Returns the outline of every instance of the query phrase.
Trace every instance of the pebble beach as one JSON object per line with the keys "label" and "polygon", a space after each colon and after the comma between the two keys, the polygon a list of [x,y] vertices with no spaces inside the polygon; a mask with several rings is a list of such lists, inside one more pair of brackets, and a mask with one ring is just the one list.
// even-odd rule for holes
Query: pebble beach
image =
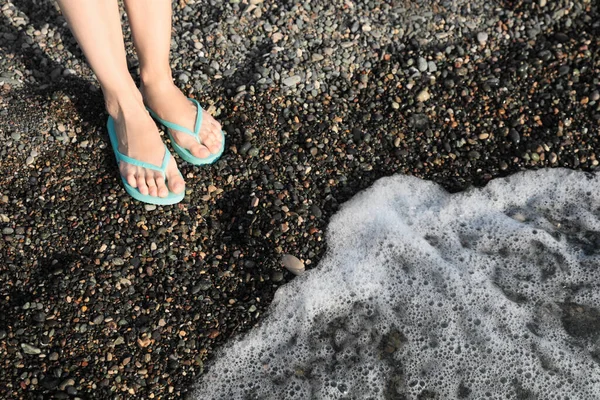
{"label": "pebble beach", "polygon": [[[83,399],[184,398],[221,345],[259,324],[277,289],[295,278],[281,263],[291,260],[296,272],[315,267],[327,250],[325,235],[329,218],[351,197],[384,176],[403,174],[433,181],[452,193],[524,170],[559,167],[594,172],[600,161],[600,5],[590,0],[441,1],[327,0],[318,1],[184,0],[173,2],[172,70],[178,86],[210,111],[223,125],[227,141],[224,156],[212,166],[197,168],[176,157],[188,190],[183,202],[174,206],[148,206],[131,199],[123,189],[106,131],[106,115],[100,89],[53,1],[8,0],[0,5],[0,399]],[[126,16],[122,13],[130,70],[136,80],[139,73]]]}

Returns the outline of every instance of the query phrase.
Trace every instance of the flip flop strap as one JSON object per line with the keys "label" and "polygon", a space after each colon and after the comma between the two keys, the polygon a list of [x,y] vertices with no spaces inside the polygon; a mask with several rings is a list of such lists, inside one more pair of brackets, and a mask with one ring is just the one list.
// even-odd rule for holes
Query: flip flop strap
{"label": "flip flop strap", "polygon": [[159,166],[149,163],[138,160],[127,156],[121,153],[117,149],[116,151],[119,161],[123,161],[129,164],[148,169],[154,170],[160,172],[166,181],[166,169],[171,158],[171,154],[165,144],[165,154],[161,166]]}
{"label": "flip flop strap", "polygon": [[196,141],[200,144],[202,144],[199,133],[201,127],[203,114],[201,106],[197,100],[190,98],[188,98],[192,103],[196,105],[197,110],[197,114],[195,123],[194,127],[194,131],[192,131],[187,128],[182,126],[162,119],[154,112],[149,108],[147,108],[150,114],[161,123],[161,124],[170,129],[185,133],[194,137]]}

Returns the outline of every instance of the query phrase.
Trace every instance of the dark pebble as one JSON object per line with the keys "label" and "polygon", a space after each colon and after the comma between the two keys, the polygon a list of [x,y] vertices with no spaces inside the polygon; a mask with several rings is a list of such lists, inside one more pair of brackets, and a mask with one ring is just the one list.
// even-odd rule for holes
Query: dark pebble
{"label": "dark pebble", "polygon": [[521,139],[519,134],[517,130],[513,128],[514,129],[510,129],[509,136],[511,140],[515,145],[519,144]]}
{"label": "dark pebble", "polygon": [[311,214],[317,218],[321,218],[322,216],[322,212],[319,207],[315,206],[317,205],[313,205],[310,207],[311,213]]}
{"label": "dark pebble", "polygon": [[273,282],[281,282],[283,279],[283,272],[279,271],[274,271],[272,274],[271,278]]}

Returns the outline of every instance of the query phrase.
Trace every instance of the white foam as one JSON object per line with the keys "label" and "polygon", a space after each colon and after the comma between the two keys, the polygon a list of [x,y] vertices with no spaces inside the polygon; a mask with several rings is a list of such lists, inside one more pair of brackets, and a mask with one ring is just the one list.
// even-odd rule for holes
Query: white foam
{"label": "white foam", "polygon": [[317,267],[279,289],[263,323],[240,340],[230,343],[207,369],[192,397],[199,399],[385,399],[456,398],[581,399],[600,398],[600,311],[600,179],[584,173],[558,169],[529,172],[490,182],[487,187],[451,195],[435,184],[402,175],[383,179],[348,202],[331,221],[327,234],[328,252]]}

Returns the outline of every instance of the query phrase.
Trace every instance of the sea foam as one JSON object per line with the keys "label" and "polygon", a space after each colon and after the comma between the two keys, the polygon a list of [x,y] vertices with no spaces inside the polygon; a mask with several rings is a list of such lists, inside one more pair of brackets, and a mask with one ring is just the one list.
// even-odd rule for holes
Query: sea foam
{"label": "sea foam", "polygon": [[328,251],[317,267],[279,289],[262,324],[221,351],[201,379],[191,397],[199,399],[600,399],[600,179],[590,174],[556,169],[523,173],[490,182],[486,187],[451,195],[436,184],[403,175],[382,179],[347,203],[332,219],[327,231]]}

